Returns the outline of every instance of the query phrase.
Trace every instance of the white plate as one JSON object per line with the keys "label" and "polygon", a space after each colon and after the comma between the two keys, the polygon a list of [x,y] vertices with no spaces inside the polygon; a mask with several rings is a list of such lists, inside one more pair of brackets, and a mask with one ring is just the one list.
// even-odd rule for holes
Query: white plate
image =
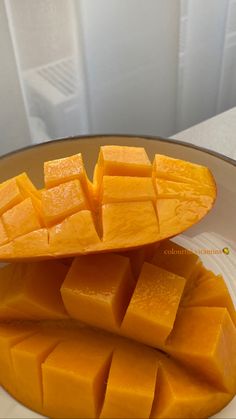
{"label": "white plate", "polygon": [[[27,171],[33,180],[38,186],[42,185],[43,175],[43,161],[82,152],[88,172],[91,176],[100,145],[105,144],[116,144],[123,145],[144,146],[151,159],[157,153],[168,155],[208,166],[214,174],[218,189],[218,195],[215,207],[205,219],[190,229],[175,240],[187,247],[202,253],[208,250],[217,250],[229,247],[229,256],[223,253],[217,254],[201,254],[202,259],[206,265],[216,273],[222,273],[235,303],[236,301],[236,174],[236,162],[211,152],[175,141],[150,138],[146,139],[134,137],[118,137],[104,136],[102,137],[91,137],[77,138],[55,141],[32,147],[5,156],[0,159],[0,180],[2,181],[23,171]],[[41,416],[23,407],[0,388],[0,418],[37,418]],[[236,396],[231,403],[214,417],[217,418],[236,419]]]}

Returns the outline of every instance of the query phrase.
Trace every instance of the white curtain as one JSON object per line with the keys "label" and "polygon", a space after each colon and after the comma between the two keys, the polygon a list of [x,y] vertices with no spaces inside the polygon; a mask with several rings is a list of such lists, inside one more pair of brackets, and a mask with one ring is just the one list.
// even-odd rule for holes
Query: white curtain
{"label": "white curtain", "polygon": [[32,143],[54,138],[93,133],[124,133],[169,136],[227,109],[236,105],[236,0],[36,0],[0,0],[0,93],[1,101],[0,124],[1,133],[0,154]]}

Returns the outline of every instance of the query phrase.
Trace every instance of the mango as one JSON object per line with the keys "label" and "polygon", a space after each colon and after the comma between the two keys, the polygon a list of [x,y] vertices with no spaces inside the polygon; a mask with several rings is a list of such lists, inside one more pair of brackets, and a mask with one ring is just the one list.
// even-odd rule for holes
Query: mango
{"label": "mango", "polygon": [[174,327],[166,342],[164,350],[179,360],[197,371],[207,378],[209,382],[218,387],[220,390],[232,393],[236,393],[236,329],[226,308],[214,307],[188,307],[184,308],[179,308]]}
{"label": "mango", "polygon": [[227,308],[232,320],[236,327],[236,311],[234,305],[227,287],[222,276],[221,275],[217,275],[203,268],[201,276],[198,277],[194,285],[184,297],[181,303],[182,306],[198,306],[219,307],[223,307]]}
{"label": "mango", "polygon": [[155,243],[178,234],[193,225],[206,215],[213,206],[216,196],[216,187],[210,171],[205,167],[166,156],[156,155],[152,165],[143,147],[109,146],[102,146],[94,172],[93,183],[88,180],[81,153],[44,163],[44,176],[45,188],[38,191],[25,173],[19,175],[2,183],[0,187],[0,260],[8,261],[15,260],[32,260],[74,256],[109,251],[124,251]]}
{"label": "mango", "polygon": [[101,413],[100,418],[149,418],[154,398],[158,366],[156,354],[154,350],[130,343],[123,343],[122,341],[114,351],[111,365],[108,377],[107,386],[103,407]]}
{"label": "mango", "polygon": [[61,289],[62,298],[67,311],[71,317],[92,325],[112,331],[118,331],[124,316],[132,294],[135,284],[131,271],[129,259],[126,257],[110,253],[112,254],[89,255],[75,258],[63,283]]}
{"label": "mango", "polygon": [[155,396],[150,418],[161,418],[165,419],[174,418],[191,418],[196,419],[209,417],[214,413],[221,409],[232,399],[232,394],[221,392],[217,389],[206,382],[171,359],[160,353],[157,353],[159,364],[158,376]]}
{"label": "mango", "polygon": [[6,319],[14,318],[23,319],[41,319],[45,318],[62,319],[68,317],[62,302],[60,291],[60,287],[67,273],[68,267],[61,263],[56,261],[48,262],[43,261],[30,264],[19,264],[13,265],[14,269],[11,269],[12,264],[0,270],[0,290],[6,285],[4,295],[0,301],[0,317]]}
{"label": "mango", "polygon": [[54,348],[59,342],[59,338],[56,336],[51,336],[40,332],[28,337],[11,348],[11,354],[14,373],[17,397],[28,407],[38,411],[42,411],[43,407],[42,380],[42,376],[41,365]]}
{"label": "mango", "polygon": [[12,364],[11,351],[11,347],[16,344],[23,340],[29,336],[37,332],[37,325],[33,324],[23,323],[19,323],[1,323],[0,326],[0,380],[0,384],[4,386],[5,389],[14,395],[16,395],[16,385],[15,380],[14,369]]}
{"label": "mango", "polygon": [[155,347],[161,347],[172,330],[180,301],[184,288],[186,282],[184,278],[176,275],[165,270],[145,262],[142,269],[133,294],[122,323],[121,328],[122,333],[125,335]]}
{"label": "mango", "polygon": [[99,416],[105,392],[107,378],[111,360],[112,350],[112,346],[110,342],[105,339],[96,339],[96,335],[85,333],[81,330],[80,336],[76,339],[69,340],[59,343],[42,365],[44,400],[44,408],[47,415],[51,417],[72,418],[94,418]]}

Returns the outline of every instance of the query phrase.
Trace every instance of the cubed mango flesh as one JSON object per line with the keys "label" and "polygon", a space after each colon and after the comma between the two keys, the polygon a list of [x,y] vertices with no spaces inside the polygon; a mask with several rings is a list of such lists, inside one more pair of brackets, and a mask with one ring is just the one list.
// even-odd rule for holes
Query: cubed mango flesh
{"label": "cubed mango flesh", "polygon": [[0,384],[8,391],[14,395],[16,395],[16,389],[15,382],[14,369],[12,364],[11,351],[11,347],[31,335],[37,332],[37,325],[35,324],[19,323],[1,323],[0,326],[0,380]]}
{"label": "cubed mango flesh", "polygon": [[109,249],[115,246],[119,249],[124,249],[130,247],[129,244],[130,237],[132,237],[135,246],[141,246],[143,242],[148,243],[155,242],[159,232],[158,219],[152,202],[150,201],[138,202],[116,203],[104,204],[102,208],[103,239]]}
{"label": "cubed mango flesh", "polygon": [[179,365],[173,360],[158,352],[157,353],[159,364],[159,370],[155,396],[151,414],[151,418],[160,418],[164,419],[177,418],[175,419],[188,418],[196,419],[203,418],[207,418],[219,410],[232,399],[232,394],[221,392],[200,378],[195,374],[191,372]]}
{"label": "cubed mango flesh", "polygon": [[7,301],[8,301],[7,296],[10,289],[13,278],[14,271],[16,266],[15,264],[9,264],[0,269],[0,320],[3,321],[1,320],[17,319],[28,318],[28,316],[17,310],[8,306]]}
{"label": "cubed mango flesh", "polygon": [[41,369],[41,365],[50,353],[59,342],[59,338],[56,336],[45,334],[39,332],[25,339],[11,348],[11,354],[14,372],[17,397],[28,407],[41,412],[43,409],[42,374]]}
{"label": "cubed mango flesh", "polygon": [[105,339],[98,339],[95,333],[90,335],[82,330],[78,338],[61,342],[51,353],[42,365],[44,398],[44,408],[47,415],[51,417],[58,417],[58,413],[61,418],[95,418],[99,416],[104,397],[108,373],[113,349],[111,343]]}
{"label": "cubed mango flesh", "polygon": [[236,327],[236,310],[228,289],[224,280],[221,275],[215,275],[214,273],[207,271],[204,267],[205,273],[196,280],[194,285],[184,297],[181,303],[182,306],[198,306],[219,307],[223,307],[227,308],[232,320]]}
{"label": "cubed mango flesh", "polygon": [[193,368],[204,376],[214,385],[218,386],[219,389],[234,394],[236,391],[236,329],[226,308],[210,307],[188,307],[184,308],[179,308],[173,330],[167,340],[164,350],[185,364]]}
{"label": "cubed mango flesh", "polygon": [[135,344],[121,342],[116,348],[114,352],[107,382],[107,387],[103,407],[101,413],[100,418],[149,418],[154,398],[158,366],[156,352],[150,348],[139,346]]}
{"label": "cubed mango flesh", "polygon": [[58,223],[63,220],[67,217],[81,210],[88,209],[88,206],[85,195],[79,180],[75,179],[65,183],[60,184],[50,189],[45,189],[42,193],[42,209],[45,221],[48,226]]}
{"label": "cubed mango flesh", "polygon": [[27,198],[15,206],[14,206],[3,214],[2,217],[3,224],[10,240],[30,232],[41,228],[41,225],[35,209],[32,202],[31,198]]}
{"label": "cubed mango flesh", "polygon": [[185,284],[185,279],[170,272],[145,262],[142,269],[129,305],[126,312],[124,319],[121,326],[121,331],[125,335],[152,346],[157,347],[162,346],[173,328],[176,315]]}
{"label": "cubed mango flesh", "polygon": [[117,331],[119,328],[124,316],[132,294],[135,284],[131,271],[129,259],[126,257],[111,253],[109,254],[89,255],[76,258],[72,264],[64,282],[61,288],[61,292],[64,304],[70,316],[89,324],[112,331]]}
{"label": "cubed mango flesh", "polygon": [[67,317],[60,293],[60,287],[67,273],[68,267],[61,263],[56,261],[49,262],[45,261],[26,264],[16,264],[11,281],[4,297],[4,303],[5,307],[19,313],[18,318],[41,319],[62,319]]}
{"label": "cubed mango flesh", "polygon": [[[141,246],[157,243],[165,238],[172,237],[190,227],[206,215],[213,205],[216,197],[216,189],[213,177],[206,167],[165,156],[157,155],[152,165],[143,147],[109,146],[101,146],[98,161],[95,167],[93,184],[88,179],[81,154],[45,162],[44,168],[45,188],[38,191],[24,172],[0,185],[0,243],[0,260],[43,259],[109,251],[134,249]],[[34,242],[39,239],[38,252]],[[83,226],[88,222],[88,230]]]}
{"label": "cubed mango flesh", "polygon": [[151,260],[151,263],[157,266],[172,272],[177,275],[184,277],[186,280],[186,284],[185,291],[191,287],[196,277],[200,271],[202,266],[201,262],[199,258],[196,254],[189,250],[170,240],[163,240],[160,244],[156,250]]}
{"label": "cubed mango flesh", "polygon": [[102,184],[101,200],[102,204],[121,202],[144,201],[155,201],[156,195],[151,177],[112,176],[104,176]]}

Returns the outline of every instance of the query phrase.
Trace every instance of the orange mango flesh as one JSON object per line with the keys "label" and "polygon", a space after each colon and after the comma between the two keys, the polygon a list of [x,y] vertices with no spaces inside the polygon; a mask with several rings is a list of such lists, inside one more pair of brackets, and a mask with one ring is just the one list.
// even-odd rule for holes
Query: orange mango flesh
{"label": "orange mango flesh", "polygon": [[211,382],[221,390],[236,393],[236,329],[226,308],[216,307],[187,307],[185,308],[179,308],[174,327],[163,349],[174,357],[203,375]]}
{"label": "orange mango flesh", "polygon": [[111,343],[101,338],[99,339],[92,335],[91,336],[81,333],[78,339],[70,340],[60,343],[44,362],[42,367],[44,394],[44,407],[47,413],[51,417],[56,417],[60,411],[60,417],[69,418],[90,418],[97,417],[100,412],[105,390],[105,384],[110,364],[112,352],[112,347]]}
{"label": "orange mango flesh", "polygon": [[[59,263],[50,261],[28,264],[27,282],[34,284],[27,295],[28,307],[35,306],[35,297],[37,302],[37,319],[46,319],[49,312],[52,320],[10,321],[10,314],[0,326],[0,383],[20,402],[44,415],[52,417],[146,417],[206,418],[214,414],[225,406],[236,393],[236,329],[231,319],[235,311],[227,289],[220,285],[219,290],[215,290],[217,298],[213,292],[213,285],[209,289],[209,297],[207,301],[194,293],[198,286],[212,280],[212,273],[201,265],[198,258],[185,250],[181,255],[179,263],[169,257],[169,264],[164,266],[161,258],[157,257],[158,249],[151,245],[144,248],[118,254],[106,254],[81,256],[74,260],[63,260]],[[124,320],[117,322],[112,330],[116,335],[88,328],[77,320],[58,317],[52,298],[47,290],[48,283],[57,277],[56,272],[64,269],[56,286],[52,285],[51,292],[57,294],[62,283],[61,292],[63,297],[63,288],[73,295],[78,289],[80,301],[85,301],[84,306],[87,322],[94,326],[94,319],[99,319],[97,326],[108,329],[107,324],[117,318],[115,313],[122,312],[120,318],[125,319],[131,307],[136,316],[135,320],[130,322],[130,338],[134,330],[140,335],[134,338],[149,343],[146,339],[159,337],[160,342],[153,345],[165,352],[168,356],[137,342],[131,342],[117,335],[123,333]],[[13,264],[0,269],[0,311],[6,309],[6,295],[14,301],[15,289],[21,296],[26,287],[20,277],[24,271],[21,264]],[[15,316],[22,319],[26,304],[21,298],[17,309],[22,316],[15,310]],[[163,255],[163,249],[174,249],[171,242],[161,243],[159,254]],[[163,324],[169,330],[167,340],[160,339]],[[78,301],[73,307],[78,314],[82,304]],[[197,306],[185,306],[192,299],[198,302]],[[136,271],[135,282],[131,274],[130,262],[132,267],[132,272]],[[185,292],[184,283],[192,285]],[[173,317],[165,316],[166,310],[171,312]],[[37,271],[36,266],[48,266]],[[155,265],[150,264],[150,259],[155,261]],[[177,245],[176,250],[184,249]],[[68,269],[68,274],[62,282]]]}
{"label": "orange mango flesh", "polygon": [[113,332],[118,331],[124,316],[132,294],[135,284],[131,271],[129,260],[127,257],[109,253],[111,254],[90,255],[76,258],[72,264],[61,288],[61,292],[64,304],[70,316],[91,325],[106,329]]}
{"label": "orange mango flesh", "polygon": [[20,342],[11,348],[11,352],[12,362],[15,376],[16,392],[20,401],[27,405],[27,407],[37,410],[42,409],[43,402],[42,385],[42,378],[41,365],[60,340],[59,337],[41,333],[36,333]]}
{"label": "orange mango flesh", "polygon": [[47,262],[36,262],[32,264],[24,264],[8,265],[0,270],[0,318],[6,320],[14,318],[23,319],[62,319],[68,317],[63,304],[60,292],[61,285],[67,273],[68,267],[57,261]]}
{"label": "orange mango flesh", "polygon": [[47,259],[59,257],[118,250],[123,251],[154,243],[177,234],[190,227],[207,214],[213,205],[216,195],[216,187],[210,171],[205,167],[166,156],[156,155],[152,165],[143,147],[110,146],[101,146],[92,184],[88,179],[81,154],[45,162],[44,169],[45,188],[41,191],[37,190],[25,173],[0,184],[0,260],[6,261],[28,259]]}
{"label": "orange mango flesh", "polygon": [[160,244],[156,250],[151,260],[151,263],[162,268],[170,271],[177,275],[184,277],[186,279],[185,294],[188,289],[192,287],[192,284],[200,272],[202,268],[202,264],[199,258],[196,254],[174,242],[170,240],[163,240]]}
{"label": "orange mango flesh", "polygon": [[11,352],[11,347],[31,335],[37,331],[37,326],[34,325],[21,323],[17,324],[5,323],[0,323],[0,363],[1,367],[0,372],[0,384],[4,386],[5,389],[11,393],[15,394],[15,385],[14,368],[12,364]]}
{"label": "orange mango flesh", "polygon": [[15,398],[37,412],[49,417],[92,418],[123,418],[173,417],[180,418],[205,418],[215,413],[226,405],[234,394],[220,391],[175,362],[174,358],[169,358],[158,351],[147,347],[139,343],[128,341],[113,335],[103,334],[98,331],[64,322],[62,326],[50,324],[44,321],[39,323],[6,323],[0,325],[0,349],[1,359],[0,382]]}
{"label": "orange mango flesh", "polygon": [[156,396],[152,407],[151,418],[161,418],[165,419],[174,418],[193,418],[191,419],[208,418],[212,413],[212,409],[216,412],[219,410],[231,400],[232,396],[228,393],[221,392],[216,388],[212,386],[204,380],[193,374],[169,358],[158,352],[159,370],[156,391]]}
{"label": "orange mango flesh", "polygon": [[212,272],[208,271],[203,267],[202,269],[202,273],[197,279],[192,287],[189,291],[184,297],[181,303],[182,306],[197,306],[220,307],[226,307],[230,315],[232,320],[236,327],[236,311],[233,302],[231,298],[227,287],[222,276],[220,275],[216,275]]}
{"label": "orange mango flesh", "polygon": [[121,327],[121,332],[125,335],[152,346],[157,347],[163,344],[170,333],[173,327],[176,315],[185,284],[185,279],[160,268],[145,262],[137,282],[137,284],[128,307],[123,321]]}
{"label": "orange mango flesh", "polygon": [[130,343],[125,343],[115,349],[107,382],[107,386],[105,398],[100,418],[147,418],[150,416],[155,390],[158,366],[156,353],[154,350]]}

